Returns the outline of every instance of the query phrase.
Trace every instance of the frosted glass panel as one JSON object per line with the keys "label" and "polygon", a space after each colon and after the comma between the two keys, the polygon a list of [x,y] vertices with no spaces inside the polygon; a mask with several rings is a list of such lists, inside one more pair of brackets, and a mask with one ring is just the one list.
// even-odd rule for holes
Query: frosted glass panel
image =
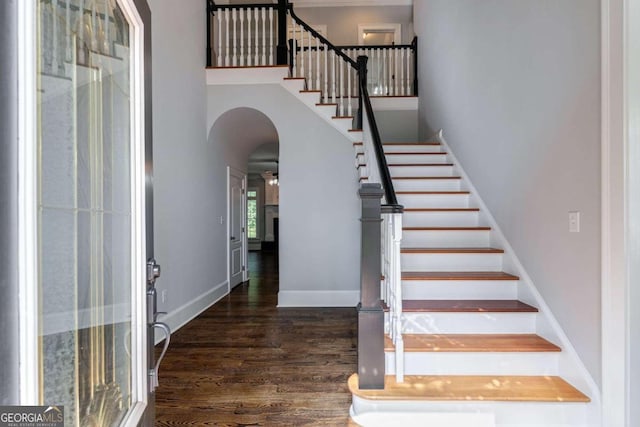
{"label": "frosted glass panel", "polygon": [[129,25],[115,0],[31,0],[38,5],[39,181],[39,231],[41,323],[40,334],[42,404],[65,405],[66,426],[117,426],[132,405],[133,372],[131,358],[132,279],[131,139],[131,101],[129,38]]}

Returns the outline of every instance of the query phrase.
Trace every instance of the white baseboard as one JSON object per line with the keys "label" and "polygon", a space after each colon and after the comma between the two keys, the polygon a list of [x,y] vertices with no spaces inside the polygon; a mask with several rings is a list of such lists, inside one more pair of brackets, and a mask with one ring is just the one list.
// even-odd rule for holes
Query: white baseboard
{"label": "white baseboard", "polygon": [[278,308],[287,307],[356,307],[360,298],[360,291],[336,291],[280,291],[278,294]]}
{"label": "white baseboard", "polygon": [[[228,286],[227,280],[217,285],[213,288],[205,293],[197,297],[178,308],[165,315],[159,316],[158,321],[165,323],[169,326],[172,333],[174,333],[222,298],[227,295],[229,291]],[[164,340],[162,334],[155,335],[155,345]]]}

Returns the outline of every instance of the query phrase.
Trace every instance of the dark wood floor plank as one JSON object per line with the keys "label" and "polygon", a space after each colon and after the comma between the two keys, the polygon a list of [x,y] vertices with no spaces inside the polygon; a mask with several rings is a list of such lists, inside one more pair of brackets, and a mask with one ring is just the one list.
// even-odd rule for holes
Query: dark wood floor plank
{"label": "dark wood floor plank", "polygon": [[356,310],[349,308],[328,309],[324,308],[292,309],[276,309],[278,286],[277,257],[268,253],[250,253],[251,282],[239,286],[230,294],[173,335],[169,350],[160,368],[160,385],[156,397],[156,427],[201,426],[350,426],[348,414],[351,398],[347,385],[348,378],[356,369],[357,329]]}

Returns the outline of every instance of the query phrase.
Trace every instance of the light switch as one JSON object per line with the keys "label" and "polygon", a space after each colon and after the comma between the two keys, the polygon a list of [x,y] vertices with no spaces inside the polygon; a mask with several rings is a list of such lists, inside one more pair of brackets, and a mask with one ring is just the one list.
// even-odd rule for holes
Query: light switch
{"label": "light switch", "polygon": [[580,212],[578,211],[570,211],[569,214],[569,232],[573,232],[575,233],[580,232]]}

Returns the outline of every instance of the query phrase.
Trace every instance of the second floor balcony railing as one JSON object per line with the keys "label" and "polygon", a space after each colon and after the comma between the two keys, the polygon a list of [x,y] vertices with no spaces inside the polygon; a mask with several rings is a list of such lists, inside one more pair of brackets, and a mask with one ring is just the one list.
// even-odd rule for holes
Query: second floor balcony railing
{"label": "second floor balcony railing", "polygon": [[[207,46],[207,66],[220,68],[231,67],[259,67],[279,65],[289,65],[292,76],[306,78],[310,89],[323,91],[323,102],[336,102],[335,97],[357,98],[358,89],[357,76],[342,62],[335,63],[330,51],[324,49],[324,45],[310,27],[305,27],[296,16],[292,5],[287,2],[232,5],[217,5],[211,0],[207,0],[209,14]],[[369,57],[367,86],[371,96],[417,96],[417,37],[410,44],[398,45],[348,45],[335,47],[355,62],[358,56]],[[342,71],[345,75],[339,78]],[[340,88],[343,79],[344,86]]]}

